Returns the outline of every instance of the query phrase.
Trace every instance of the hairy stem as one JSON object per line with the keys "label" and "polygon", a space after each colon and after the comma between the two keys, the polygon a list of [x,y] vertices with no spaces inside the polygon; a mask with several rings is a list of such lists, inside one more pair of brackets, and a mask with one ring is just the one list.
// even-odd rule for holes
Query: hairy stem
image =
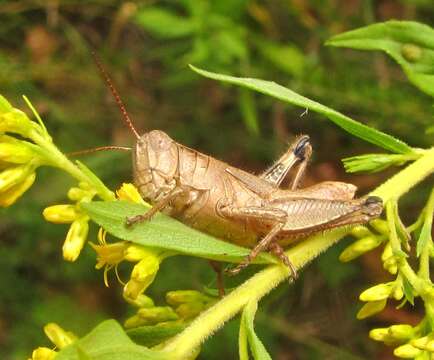
{"label": "hairy stem", "polygon": [[[208,337],[222,326],[227,321],[237,314],[249,301],[258,301],[289,276],[288,268],[278,265],[273,265],[257,273],[213,306],[199,316],[182,332],[176,336],[163,347],[161,351],[170,353],[173,359],[185,359]],[[434,171],[434,147],[425,153],[422,157],[401,171],[375,190],[373,194],[382,198],[385,203],[392,198],[397,199]],[[338,241],[349,232],[349,228],[341,228],[313,236],[285,252],[295,267],[300,269]]]}

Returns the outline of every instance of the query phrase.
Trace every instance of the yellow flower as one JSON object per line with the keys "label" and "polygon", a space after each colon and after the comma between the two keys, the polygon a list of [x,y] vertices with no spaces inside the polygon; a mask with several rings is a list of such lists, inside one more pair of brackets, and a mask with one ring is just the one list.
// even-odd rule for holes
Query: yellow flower
{"label": "yellow flower", "polygon": [[119,200],[123,200],[132,202],[137,203],[145,204],[144,200],[143,199],[137,189],[133,184],[129,183],[123,183],[121,187],[121,188],[116,191],[116,194]]}
{"label": "yellow flower", "polygon": [[66,239],[63,245],[62,252],[63,250],[63,256],[65,260],[73,262],[77,259],[83,247],[87,237],[89,227],[88,223],[89,217],[85,216],[81,216],[72,223],[67,234]]}
{"label": "yellow flower", "polygon": [[125,259],[125,253],[129,245],[129,242],[119,242],[111,244],[107,244],[106,239],[106,231],[100,228],[98,235],[99,245],[91,243],[90,244],[97,254],[97,263],[95,267],[96,269],[100,269],[104,267],[104,282],[107,287],[109,286],[108,284],[107,275],[108,271],[114,267],[117,278],[122,283],[119,277],[117,270],[117,265]]}

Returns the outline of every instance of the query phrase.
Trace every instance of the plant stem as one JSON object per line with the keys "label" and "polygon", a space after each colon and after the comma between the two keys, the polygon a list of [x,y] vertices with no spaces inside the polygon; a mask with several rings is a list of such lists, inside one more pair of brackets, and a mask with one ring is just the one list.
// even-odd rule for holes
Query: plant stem
{"label": "plant stem", "polygon": [[[428,241],[423,248],[420,256],[420,260],[419,275],[422,278],[426,280],[430,280],[430,269],[429,271],[430,263],[429,265],[430,259],[430,252],[433,245],[431,236]],[[430,229],[432,225],[432,219],[434,211],[434,188],[433,188],[423,213],[422,219],[423,219],[424,227],[426,222],[429,229]]]}
{"label": "plant stem", "polygon": [[39,146],[45,150],[44,155],[49,165],[60,168],[68,173],[79,181],[85,182],[94,187],[101,199],[107,201],[111,201],[116,199],[112,191],[110,191],[101,181],[97,184],[78,167],[69,160],[51,141],[41,136],[34,134],[33,139]]}
{"label": "plant stem", "polygon": [[[257,273],[230,293],[220,301],[196,318],[186,329],[166,343],[161,352],[170,353],[172,359],[185,359],[208,337],[220,328],[223,324],[234,316],[250,301],[258,301],[289,276],[289,270],[285,267],[278,265],[273,265]],[[398,198],[434,171],[434,147],[425,153],[422,157],[401,171],[375,190],[373,194],[382,198],[385,203],[392,198]],[[297,270],[300,269],[338,241],[349,232],[349,228],[341,228],[311,237],[285,252]]]}

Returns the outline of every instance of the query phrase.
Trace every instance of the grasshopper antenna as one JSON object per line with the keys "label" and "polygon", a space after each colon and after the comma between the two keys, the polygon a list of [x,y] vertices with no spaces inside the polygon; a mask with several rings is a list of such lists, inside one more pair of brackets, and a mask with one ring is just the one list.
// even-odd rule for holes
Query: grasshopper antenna
{"label": "grasshopper antenna", "polygon": [[101,146],[103,147],[99,147],[88,149],[72,152],[67,153],[67,155],[72,157],[81,155],[88,154],[100,151],[111,150],[130,151],[131,151],[131,148],[127,147],[119,146]]}
{"label": "grasshopper antenna", "polygon": [[110,89],[112,94],[114,97],[120,109],[123,116],[124,120],[137,139],[141,138],[139,134],[135,128],[132,121],[127,113],[126,108],[120,97],[111,80],[109,76],[103,67],[101,62],[95,52],[92,52],[93,57],[95,62],[103,77]]}

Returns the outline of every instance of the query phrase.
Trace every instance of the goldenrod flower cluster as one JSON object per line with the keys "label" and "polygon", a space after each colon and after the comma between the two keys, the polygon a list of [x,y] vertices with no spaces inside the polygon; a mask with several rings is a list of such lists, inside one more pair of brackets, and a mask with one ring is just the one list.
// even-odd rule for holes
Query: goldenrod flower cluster
{"label": "goldenrod flower cluster", "polygon": [[58,224],[71,224],[63,245],[62,251],[64,259],[72,262],[77,259],[86,241],[89,227],[89,217],[80,210],[80,204],[84,202],[89,202],[96,195],[96,191],[90,187],[88,183],[84,182],[80,182],[78,187],[72,187],[68,192],[68,197],[70,200],[75,202],[75,204],[63,204],[50,206],[44,209],[43,214],[44,217],[47,221]]}
{"label": "goldenrod flower cluster", "polygon": [[[97,255],[97,260],[96,269],[104,268],[104,282],[108,287],[107,274],[108,270],[114,267],[119,281],[122,282],[119,278],[117,271],[117,266],[123,261],[133,262],[136,263],[133,268],[128,282],[124,284],[123,295],[126,300],[133,304],[141,304],[140,297],[154,280],[163,259],[171,254],[161,250],[148,248],[140,245],[125,241],[121,241],[109,244],[106,241],[106,232],[101,229],[98,236],[99,244],[91,244]],[[123,184],[121,188],[117,191],[117,198],[121,200],[139,203],[144,203],[137,189],[131,184]]]}
{"label": "goldenrod flower cluster", "polygon": [[[370,229],[363,227],[357,227],[352,230],[352,235],[359,239],[344,250],[340,257],[344,261],[348,261],[384,243],[384,247],[381,257],[384,269],[397,278],[393,281],[378,284],[362,292],[359,298],[365,303],[358,313],[356,318],[363,319],[373,315],[383,310],[389,300],[402,301],[398,308],[408,302],[413,304],[414,298],[420,297],[424,303],[426,310],[425,318],[416,326],[405,324],[397,324],[386,327],[371,330],[369,335],[373,339],[395,347],[394,355],[400,358],[423,360],[434,359],[434,286],[430,279],[429,266],[430,259],[433,255],[433,243],[430,230],[432,226],[434,207],[434,189],[426,205],[415,223],[407,228],[402,223],[400,219],[396,200],[391,200],[386,204],[387,216],[387,221],[378,219],[370,223]],[[407,260],[410,255],[410,241],[412,232],[417,240],[416,255],[419,259],[419,268],[417,272],[414,271]]]}
{"label": "goldenrod flower cluster", "polygon": [[34,122],[30,121],[26,114],[14,108],[0,95],[0,206],[7,207],[11,205],[29,189],[35,181],[36,175],[35,170],[46,161],[42,149],[33,142],[48,135],[42,126]]}
{"label": "goldenrod flower cluster", "polygon": [[166,294],[166,301],[169,306],[155,306],[151,299],[142,295],[142,304],[134,315],[126,320],[124,324],[125,328],[133,328],[148,325],[153,325],[166,326],[172,324],[182,324],[189,321],[211,306],[217,299],[207,295],[198,291],[192,290],[178,290],[176,291],[171,291]]}

